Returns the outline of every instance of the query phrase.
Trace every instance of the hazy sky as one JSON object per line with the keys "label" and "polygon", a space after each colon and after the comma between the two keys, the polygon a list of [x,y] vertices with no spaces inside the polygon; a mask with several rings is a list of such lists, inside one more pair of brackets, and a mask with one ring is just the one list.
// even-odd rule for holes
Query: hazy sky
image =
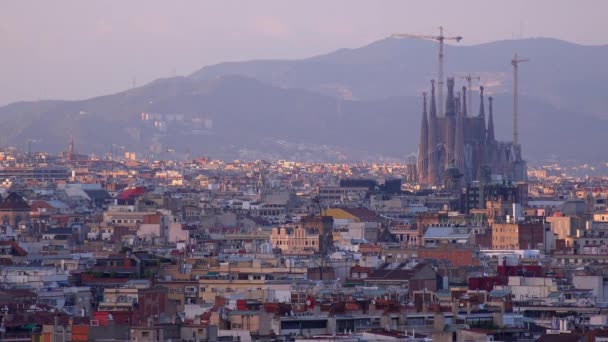
{"label": "hazy sky", "polygon": [[394,32],[434,34],[439,25],[445,26],[447,34],[458,34],[464,37],[463,43],[470,44],[521,37],[553,37],[583,44],[608,44],[605,19],[608,8],[608,1],[534,0],[389,1],[325,0],[276,1],[230,0],[205,1],[201,0],[156,1],[148,0],[109,1],[57,0],[49,1],[3,0],[0,5],[0,105],[19,100],[54,99],[78,99],[119,91],[131,87],[135,78],[138,86],[157,78],[189,74],[206,65],[227,61],[261,58],[299,58],[327,52],[344,47],[357,47],[385,37]]}

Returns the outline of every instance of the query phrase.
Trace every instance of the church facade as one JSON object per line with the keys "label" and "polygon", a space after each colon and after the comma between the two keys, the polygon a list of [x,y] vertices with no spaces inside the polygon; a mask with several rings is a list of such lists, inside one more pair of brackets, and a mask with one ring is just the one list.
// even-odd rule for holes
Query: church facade
{"label": "church facade", "polygon": [[431,81],[431,93],[428,114],[426,93],[423,94],[423,106],[417,169],[418,182],[430,186],[439,186],[445,183],[447,177],[457,169],[461,174],[463,183],[486,179],[493,175],[501,175],[504,179],[514,181],[526,181],[526,163],[522,158],[521,145],[517,145],[512,142],[497,141],[494,134],[494,125],[492,101],[492,97],[488,97],[488,117],[486,121],[483,87],[480,87],[480,103],[478,115],[472,115],[467,107],[466,94],[466,88],[462,87],[462,92],[455,93],[453,78],[447,78],[447,95],[445,107],[445,115],[438,117],[435,100],[435,84]]}

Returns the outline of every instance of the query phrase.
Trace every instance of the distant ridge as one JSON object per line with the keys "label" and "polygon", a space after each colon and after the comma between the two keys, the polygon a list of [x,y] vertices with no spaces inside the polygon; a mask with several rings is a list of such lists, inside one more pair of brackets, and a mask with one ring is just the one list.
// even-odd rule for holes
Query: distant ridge
{"label": "distant ridge", "polygon": [[[354,49],[341,49],[334,52],[301,60],[272,60],[223,63],[203,68],[189,76],[161,79],[133,89],[80,101],[41,101],[13,103],[0,108],[0,143],[25,148],[26,139],[40,139],[32,148],[58,152],[66,149],[68,140],[67,132],[72,132],[81,152],[107,153],[113,144],[144,155],[163,156],[168,148],[185,157],[185,151],[228,159],[286,158],[308,160],[403,160],[416,151],[421,107],[420,93],[427,89],[436,69],[436,45],[431,41],[388,38]],[[608,68],[596,68],[608,59],[608,46],[584,46],[546,38],[494,42],[471,46],[448,46],[446,52],[446,74],[480,73],[487,90],[495,97],[495,122],[498,140],[511,136],[510,59],[515,51],[531,59],[521,70],[521,136],[526,159],[541,159],[552,155],[583,160],[608,159],[608,153],[600,144],[608,127],[608,99],[603,92],[608,80]],[[159,128],[154,126],[154,120],[142,120],[142,113],[163,115]],[[476,96],[472,112],[478,112]]]}

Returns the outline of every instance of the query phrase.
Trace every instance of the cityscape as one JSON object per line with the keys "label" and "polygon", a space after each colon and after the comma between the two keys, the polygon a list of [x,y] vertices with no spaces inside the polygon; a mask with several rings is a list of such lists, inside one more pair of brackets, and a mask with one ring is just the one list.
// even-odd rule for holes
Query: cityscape
{"label": "cityscape", "polygon": [[[608,55],[608,41],[582,44],[553,38],[499,37],[491,29],[483,42],[467,43],[467,24],[460,28],[450,21],[422,33],[403,24],[400,30],[348,50],[337,43],[332,53],[281,59],[234,56],[185,76],[176,75],[107,91],[94,89],[96,95],[65,91],[70,100],[18,98],[7,82],[1,83],[0,116],[0,341],[368,342],[537,341],[608,342],[608,156],[604,147],[607,105],[601,84],[606,68],[581,59]],[[287,28],[265,19],[262,32],[281,42],[295,39]],[[591,10],[560,1],[554,17]],[[157,20],[158,31],[146,27],[143,36],[163,37],[163,20]],[[99,42],[115,33],[109,18]],[[557,72],[556,65],[569,60],[574,71]],[[71,33],[55,31],[67,50]],[[166,4],[158,18],[170,17],[175,4]],[[353,12],[382,6],[353,4]],[[261,0],[260,7],[269,10],[278,4]],[[327,31],[328,39],[351,30]],[[18,18],[19,5],[15,4],[9,17]],[[578,91],[587,82],[600,88]],[[108,73],[113,64],[96,66]],[[555,18],[545,12],[538,22]],[[155,2],[148,14],[163,8]]]}

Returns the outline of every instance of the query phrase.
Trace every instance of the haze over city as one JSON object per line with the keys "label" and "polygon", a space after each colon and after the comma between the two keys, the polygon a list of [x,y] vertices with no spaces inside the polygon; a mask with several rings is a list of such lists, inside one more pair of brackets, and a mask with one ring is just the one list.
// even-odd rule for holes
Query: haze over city
{"label": "haze over city", "polygon": [[608,342],[608,150],[605,146],[608,127],[606,1],[186,1],[135,1],[119,2],[85,1],[4,1],[0,13],[0,333],[0,341],[21,342],[93,341],[274,342],[457,342],[461,341],[550,342]]}
{"label": "haze over city", "polygon": [[0,104],[26,100],[53,99],[81,99],[117,92],[130,88],[134,80],[139,86],[158,78],[189,74],[205,66],[222,62],[256,59],[303,58],[326,53],[342,48],[356,48],[398,32],[431,34],[441,25],[447,28],[446,34],[455,33],[464,37],[462,44],[469,45],[516,38],[549,37],[586,45],[603,45],[608,43],[603,27],[608,4],[602,0],[578,2],[575,6],[568,0],[514,1],[491,2],[478,0],[464,3],[449,1],[384,1],[381,5],[367,1],[272,1],[252,2],[230,1],[181,1],[177,3],[158,1],[133,1],[114,3],[99,1],[9,1],[3,2],[0,14],[0,43],[3,58],[0,67]]}

